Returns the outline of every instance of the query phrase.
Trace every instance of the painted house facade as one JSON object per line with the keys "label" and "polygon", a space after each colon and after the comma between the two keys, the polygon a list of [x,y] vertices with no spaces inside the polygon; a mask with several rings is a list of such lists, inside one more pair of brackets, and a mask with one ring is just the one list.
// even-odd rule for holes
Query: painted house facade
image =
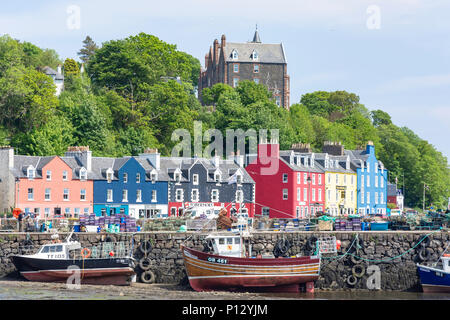
{"label": "painted house facade", "polygon": [[151,161],[160,155],[155,151],[150,154],[143,154],[136,157],[110,158],[93,158],[93,168],[97,176],[94,180],[94,213],[98,216],[108,216],[118,214],[125,214],[137,218],[145,218],[168,217],[168,211],[167,207],[168,201],[168,183],[164,176],[160,174],[156,163]]}
{"label": "painted house facade", "polygon": [[2,148],[0,152],[3,156],[1,165],[2,171],[1,192],[5,201],[3,208],[4,212],[13,208],[18,208],[27,213],[33,213],[39,218],[62,217],[77,217],[81,214],[88,214],[92,212],[93,206],[93,184],[88,168],[74,156],[51,156],[47,157],[15,155],[13,148]]}
{"label": "painted house facade", "polygon": [[358,179],[357,190],[357,209],[358,213],[363,215],[380,214],[385,215],[387,211],[387,192],[388,170],[384,168],[383,163],[376,158],[375,151],[375,147],[372,142],[369,141],[366,146],[365,150],[346,150],[346,155],[347,153],[356,169]]}
{"label": "painted house facade", "polygon": [[254,200],[255,188],[255,184],[253,180],[243,167],[243,157],[237,156],[233,159],[222,159],[216,156],[211,159],[201,158],[181,158],[173,157],[161,158],[161,167],[163,172],[167,173],[168,177],[169,216],[179,216],[188,211],[197,216],[201,215],[218,214],[223,207],[227,210],[228,215],[239,213],[248,214],[249,217],[253,217],[255,208]]}
{"label": "painted house facade", "polygon": [[258,152],[256,158],[250,161],[246,167],[247,172],[251,175],[257,186],[255,200],[256,209],[255,214],[265,216],[272,218],[307,218],[315,215],[316,212],[323,211],[325,206],[324,191],[325,186],[323,169],[312,160],[310,156],[298,154],[291,150],[287,151],[280,151],[278,142],[272,140],[270,143],[262,142],[258,145]]}

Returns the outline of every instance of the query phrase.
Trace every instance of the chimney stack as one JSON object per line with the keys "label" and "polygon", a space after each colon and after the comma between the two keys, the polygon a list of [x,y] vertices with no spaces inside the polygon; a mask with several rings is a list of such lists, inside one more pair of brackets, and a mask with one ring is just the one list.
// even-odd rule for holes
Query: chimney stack
{"label": "chimney stack", "polygon": [[67,152],[65,152],[65,156],[74,157],[78,159],[86,169],[87,171],[91,171],[92,169],[92,151],[89,150],[89,146],[69,146],[67,150]]}
{"label": "chimney stack", "polygon": [[146,148],[142,154],[139,154],[139,157],[145,158],[149,160],[149,161],[156,170],[160,170],[160,153],[158,153],[158,149],[154,148]]}
{"label": "chimney stack", "polygon": [[294,143],[296,144],[292,144],[291,149],[292,150],[295,152],[304,153],[311,153],[312,151],[311,147],[309,143]]}
{"label": "chimney stack", "polygon": [[336,142],[326,141],[324,142],[323,151],[325,153],[329,153],[327,154],[338,156],[343,156],[344,154],[344,148],[340,142]]}

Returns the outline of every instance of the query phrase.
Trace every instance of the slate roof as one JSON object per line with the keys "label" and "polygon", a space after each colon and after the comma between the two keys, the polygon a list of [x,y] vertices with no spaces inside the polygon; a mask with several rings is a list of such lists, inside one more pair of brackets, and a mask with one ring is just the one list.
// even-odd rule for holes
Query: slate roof
{"label": "slate roof", "polygon": [[[264,63],[280,63],[282,64],[287,63],[285,56],[284,49],[282,44],[269,44],[252,42],[242,43],[227,42],[224,49],[225,60],[228,62],[246,62],[257,63],[255,62]],[[236,50],[238,54],[238,59],[232,59],[232,54],[233,50]],[[252,58],[252,54],[255,49],[258,54],[258,59],[254,60]]]}
{"label": "slate roof", "polygon": [[[319,172],[332,171],[330,172],[352,173],[356,173],[356,168],[350,160],[350,169],[346,169],[347,156],[336,156],[325,153],[310,153],[295,152],[291,150],[284,151],[280,151],[280,156],[287,158],[288,163],[291,155],[312,158],[310,157],[314,154],[315,167],[318,167]],[[329,160],[331,160],[328,167],[325,166],[325,162],[327,155]],[[330,165],[332,160],[332,167]],[[337,160],[337,166],[335,165]],[[310,168],[309,166],[305,168]],[[293,161],[296,163],[296,160]]]}
{"label": "slate roof", "polygon": [[43,73],[45,73],[47,75],[54,77],[55,80],[64,80],[64,76],[62,74],[47,66],[46,66],[42,68]]}

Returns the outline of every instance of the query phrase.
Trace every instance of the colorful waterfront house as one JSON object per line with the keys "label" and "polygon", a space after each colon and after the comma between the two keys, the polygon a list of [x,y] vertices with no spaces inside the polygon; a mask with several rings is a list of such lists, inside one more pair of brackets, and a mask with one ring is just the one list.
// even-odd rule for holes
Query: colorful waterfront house
{"label": "colorful waterfront house", "polygon": [[[61,157],[57,156],[46,156],[48,157],[15,155],[13,148],[4,148],[0,151],[4,156],[1,160],[8,159],[6,163],[2,162],[2,175],[14,178],[2,180],[1,188],[9,202],[6,206],[18,208],[27,213],[32,213],[41,218],[64,217],[77,217],[81,214],[87,214],[92,212],[93,196],[93,183],[88,168],[76,158],[72,156]],[[11,193],[13,200],[11,204]]]}
{"label": "colorful waterfront house", "polygon": [[388,170],[384,168],[383,163],[376,158],[373,142],[369,141],[365,149],[363,150],[346,150],[346,154],[350,156],[351,161],[356,168],[357,176],[357,207],[358,213],[365,215],[374,214],[380,214],[385,215],[387,207],[387,188]]}
{"label": "colorful waterfront house", "polygon": [[124,214],[132,216],[136,218],[146,218],[167,217],[168,213],[167,207],[168,199],[168,191],[167,182],[160,173],[157,164],[151,161],[156,155],[154,151],[154,155],[146,154],[139,155],[138,157],[106,158],[99,157],[93,158],[93,170],[96,175],[94,179],[94,213],[98,216],[107,216],[119,214]]}
{"label": "colorful waterfront house", "polygon": [[314,155],[302,155],[292,150],[280,151],[278,142],[273,140],[269,144],[267,141],[259,143],[257,157],[250,157],[246,169],[256,183],[255,208],[256,206],[255,214],[272,218],[308,218],[314,216],[318,212],[323,212],[325,203],[324,200],[324,179],[323,168],[314,161]]}
{"label": "colorful waterfront house", "polygon": [[218,155],[210,159],[196,157],[192,158],[172,157],[161,158],[161,166],[168,175],[169,183],[169,212],[170,216],[180,216],[188,212],[192,215],[197,216],[203,215],[208,216],[217,215],[224,207],[227,211],[227,215],[241,213],[253,218],[255,207],[254,200],[255,184],[253,180],[244,168],[244,160],[243,156],[234,156],[229,159],[221,159]]}
{"label": "colorful waterfront house", "polygon": [[356,194],[357,176],[355,171],[352,167],[349,157],[344,155],[344,147],[339,143],[325,141],[322,153],[313,153],[309,144],[296,144],[291,147],[296,152],[295,154],[301,157],[309,157],[311,162],[322,169],[324,174],[324,186],[325,212],[331,216],[346,215],[355,213],[356,209]]}
{"label": "colorful waterfront house", "polygon": [[404,207],[404,198],[402,190],[397,188],[397,184],[388,182],[387,187],[387,203],[390,204],[394,205],[395,207],[401,211],[403,211]]}

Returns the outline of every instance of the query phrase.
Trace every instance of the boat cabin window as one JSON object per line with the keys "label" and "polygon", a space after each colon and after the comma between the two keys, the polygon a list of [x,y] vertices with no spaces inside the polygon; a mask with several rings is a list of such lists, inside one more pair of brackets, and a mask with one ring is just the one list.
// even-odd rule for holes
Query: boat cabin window
{"label": "boat cabin window", "polygon": [[235,244],[240,244],[240,239],[239,238],[235,238],[235,242],[234,240]]}
{"label": "boat cabin window", "polygon": [[227,238],[227,244],[232,244],[233,242],[233,238]]}
{"label": "boat cabin window", "polygon": [[219,245],[221,245],[225,244],[225,239],[223,238],[219,238]]}
{"label": "boat cabin window", "polygon": [[57,245],[53,246],[46,246],[42,249],[41,253],[56,252],[62,252],[63,250],[62,245]]}

